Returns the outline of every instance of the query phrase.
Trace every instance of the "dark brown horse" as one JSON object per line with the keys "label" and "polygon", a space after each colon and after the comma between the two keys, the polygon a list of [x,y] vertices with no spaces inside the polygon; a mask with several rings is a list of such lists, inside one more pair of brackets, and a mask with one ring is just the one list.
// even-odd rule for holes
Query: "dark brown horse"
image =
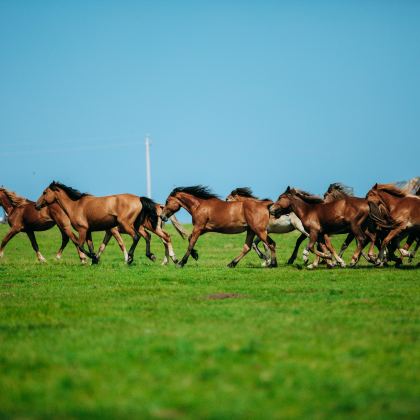
{"label": "dark brown horse", "polygon": [[284,193],[280,195],[277,201],[270,207],[270,213],[276,216],[289,213],[292,211],[297,215],[302,222],[305,230],[309,232],[309,243],[304,253],[305,260],[309,250],[321,258],[332,259],[326,252],[321,252],[313,248],[316,242],[324,243],[337,261],[343,266],[345,266],[344,262],[334,249],[328,237],[334,234],[352,232],[357,240],[357,248],[352,258],[351,266],[356,264],[362,251],[365,238],[363,231],[362,226],[369,213],[368,211],[364,211],[358,206],[353,206],[344,200],[337,200],[326,204],[323,199],[309,194],[299,190],[288,187]]}
{"label": "dark brown horse", "polygon": [[189,239],[189,245],[186,253],[177,266],[181,267],[185,265],[190,255],[198,257],[194,247],[200,235],[209,232],[232,234],[247,232],[246,239],[243,249],[239,256],[234,259],[229,263],[228,267],[235,267],[240,260],[251,250],[253,238],[257,236],[271,251],[270,267],[277,266],[275,247],[275,242],[267,235],[267,229],[269,218],[268,203],[258,201],[228,202],[222,200],[203,186],[176,187],[167,198],[161,217],[165,221],[182,207],[191,214],[193,223],[193,231]]}
{"label": "dark brown horse", "polygon": [[[78,248],[91,258],[93,263],[98,263],[93,247],[91,235],[92,231],[107,231],[117,226],[121,231],[129,234],[134,240],[128,254],[128,263],[132,262],[135,249],[140,238],[138,231],[139,227],[148,217],[154,227],[157,223],[157,216],[154,204],[150,199],[129,194],[120,194],[102,197],[97,197],[78,191],[59,182],[52,182],[44,191],[36,203],[36,207],[39,209],[57,202],[69,218],[73,227],[78,233]],[[85,251],[83,245],[87,240],[89,251]]]}
{"label": "dark brown horse", "polygon": [[[386,247],[395,237],[398,241],[402,236],[411,234],[418,235],[420,231],[420,197],[413,195],[407,193],[393,184],[375,184],[373,188],[368,192],[367,197],[370,207],[370,216],[380,228],[386,230],[387,233],[382,243],[378,258],[377,265],[383,265]],[[407,251],[400,247],[400,252],[402,257],[407,257]]]}
{"label": "dark brown horse", "polygon": [[[58,204],[54,204],[50,208],[46,208],[39,211],[35,208],[35,202],[29,200],[20,196],[15,193],[4,188],[0,188],[0,204],[4,209],[8,216],[8,222],[11,229],[9,231],[3,239],[0,246],[0,259],[3,255],[6,244],[17,234],[21,232],[25,232],[30,240],[32,246],[40,262],[46,261],[39,249],[34,232],[39,231],[44,231],[50,229],[57,224],[62,236],[62,244],[55,258],[60,259],[63,251],[69,241],[69,237],[74,235],[71,229],[70,220]],[[78,250],[81,261],[85,262],[87,256]]]}
{"label": "dark brown horse", "polygon": [[[353,196],[353,189],[341,183],[331,183],[324,195],[324,201],[328,203],[339,200],[345,200],[346,204],[354,208],[360,208],[360,211],[369,213],[369,205],[366,199]],[[364,232],[367,237],[365,241],[370,241],[370,245],[368,255],[362,254],[367,261],[373,263],[376,261],[376,257],[373,253],[375,242],[379,248],[380,244],[377,241],[376,228],[375,224],[367,217],[363,227]],[[342,257],[345,251],[354,239],[354,234],[350,231],[347,236],[340,249],[339,256]]]}

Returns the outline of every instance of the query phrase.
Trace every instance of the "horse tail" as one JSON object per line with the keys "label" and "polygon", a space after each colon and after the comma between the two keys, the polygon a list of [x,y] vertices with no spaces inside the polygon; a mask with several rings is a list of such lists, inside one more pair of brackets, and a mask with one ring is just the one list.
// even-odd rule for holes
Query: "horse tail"
{"label": "horse tail", "polygon": [[142,205],[142,209],[139,216],[138,220],[138,224],[140,225],[144,224],[144,223],[147,218],[150,222],[153,229],[156,229],[158,221],[158,216],[156,210],[156,203],[152,200],[146,197],[140,197],[140,201]]}
{"label": "horse tail", "polygon": [[171,221],[175,229],[183,239],[186,239],[188,237],[188,233],[184,228],[183,226],[173,214],[170,218]]}
{"label": "horse tail", "polygon": [[396,225],[391,216],[386,208],[383,204],[378,205],[369,201],[370,214],[369,212],[370,219],[375,222],[379,227],[386,229],[393,229]]}

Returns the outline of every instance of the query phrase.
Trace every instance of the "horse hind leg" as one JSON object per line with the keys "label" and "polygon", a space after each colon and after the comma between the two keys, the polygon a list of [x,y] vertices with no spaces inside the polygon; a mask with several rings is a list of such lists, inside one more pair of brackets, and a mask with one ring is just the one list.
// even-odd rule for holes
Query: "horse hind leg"
{"label": "horse hind leg", "polygon": [[46,260],[43,256],[39,250],[39,249],[34,232],[32,231],[26,231],[27,235],[30,240],[32,246],[37,256],[38,261],[42,263],[46,262]]}
{"label": "horse hind leg", "polygon": [[304,233],[302,233],[298,238],[296,241],[296,243],[293,252],[291,256],[287,262],[288,265],[292,265],[296,259],[298,254],[299,248],[301,244],[307,237],[308,236]]}
{"label": "horse hind leg", "polygon": [[248,230],[247,232],[246,239],[241,252],[238,256],[231,261],[228,265],[229,268],[234,268],[239,262],[252,248],[252,242],[254,238],[255,234],[252,230]]}

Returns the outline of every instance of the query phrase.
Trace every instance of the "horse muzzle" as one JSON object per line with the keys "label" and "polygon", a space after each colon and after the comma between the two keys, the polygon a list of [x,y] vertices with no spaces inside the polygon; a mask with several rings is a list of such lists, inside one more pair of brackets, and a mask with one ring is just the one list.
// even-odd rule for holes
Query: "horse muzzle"
{"label": "horse muzzle", "polygon": [[168,217],[165,215],[160,215],[160,217],[163,222],[167,222],[168,221]]}

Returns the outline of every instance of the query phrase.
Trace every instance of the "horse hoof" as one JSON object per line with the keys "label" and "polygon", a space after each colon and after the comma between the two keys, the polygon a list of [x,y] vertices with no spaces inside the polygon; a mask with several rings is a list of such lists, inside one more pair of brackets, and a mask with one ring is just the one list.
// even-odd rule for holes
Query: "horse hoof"
{"label": "horse hoof", "polygon": [[151,254],[147,257],[153,262],[157,261],[156,260],[156,256],[153,254]]}
{"label": "horse hoof", "polygon": [[310,270],[314,269],[314,265],[313,264],[309,264],[309,266],[308,264],[306,268]]}
{"label": "horse hoof", "polygon": [[97,265],[99,262],[100,261],[96,258],[92,258],[92,265]]}
{"label": "horse hoof", "polygon": [[183,268],[184,267],[184,263],[181,261],[182,262],[178,262],[176,265],[177,268]]}
{"label": "horse hoof", "polygon": [[86,265],[87,264],[87,260],[85,259],[83,259],[80,261],[82,265]]}
{"label": "horse hoof", "polygon": [[270,268],[274,268],[278,267],[277,261],[274,260],[274,262],[273,260],[269,266]]}
{"label": "horse hoof", "polygon": [[62,259],[62,255],[58,254],[56,256],[56,260],[61,260]]}
{"label": "horse hoof", "polygon": [[132,264],[134,260],[132,256],[130,255],[129,254],[127,261],[127,265],[131,265]]}
{"label": "horse hoof", "polygon": [[193,249],[190,254],[193,259],[197,261],[199,257],[199,256],[198,252],[194,249]]}
{"label": "horse hoof", "polygon": [[230,262],[227,266],[229,268],[235,268],[237,263],[236,263],[234,261]]}
{"label": "horse hoof", "polygon": [[293,259],[289,259],[287,262],[287,265],[293,265],[294,261]]}

